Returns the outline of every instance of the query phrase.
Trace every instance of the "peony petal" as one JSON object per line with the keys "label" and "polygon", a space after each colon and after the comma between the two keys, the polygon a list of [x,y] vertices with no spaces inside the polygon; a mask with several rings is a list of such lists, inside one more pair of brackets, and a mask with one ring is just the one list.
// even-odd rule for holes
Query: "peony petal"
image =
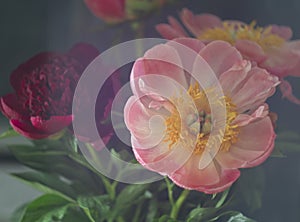
{"label": "peony petal", "polygon": [[46,134],[53,134],[58,132],[69,126],[72,123],[73,117],[72,115],[68,115],[64,116],[51,116],[49,120],[44,120],[40,117],[38,116],[34,117],[30,117],[30,120],[33,127],[42,132]]}
{"label": "peony petal", "polygon": [[176,171],[180,168],[188,161],[192,154],[192,149],[189,149],[180,142],[178,142],[170,148],[169,143],[165,141],[163,141],[156,146],[149,149],[144,149],[143,146],[136,141],[132,139],[132,144],[134,153],[138,161],[145,167],[149,169],[157,172],[163,175],[170,175]]}
{"label": "peony petal", "polygon": [[257,67],[253,67],[248,73],[248,79],[242,87],[237,93],[231,97],[232,101],[238,108],[237,112],[242,113],[250,109],[257,108],[255,107],[259,105],[264,103],[266,99],[272,95],[275,91],[275,87],[280,83],[277,77],[269,74],[266,70],[261,69]]}
{"label": "peony petal", "polygon": [[175,28],[170,25],[166,24],[159,24],[155,26],[155,27],[157,31],[163,38],[171,40],[172,39],[180,37],[184,37],[186,35],[182,35],[182,33],[178,32],[179,31],[175,29]]}
{"label": "peony petal", "polygon": [[181,33],[182,36],[188,36],[187,32],[184,29],[181,25],[174,17],[170,16],[169,15],[168,20],[169,24],[176,30],[177,30],[178,33]]}
{"label": "peony petal", "polygon": [[250,167],[261,163],[269,156],[272,149],[274,145],[275,135],[272,123],[269,117],[266,117],[261,120],[253,122],[252,123],[240,128],[240,132],[238,136],[238,142],[231,146],[229,152],[221,151],[219,152],[216,158],[223,167],[232,169],[233,168],[239,168]]}
{"label": "peony petal", "polygon": [[[175,48],[178,51],[179,55],[184,55],[185,53],[186,55],[185,50],[181,50],[181,48],[179,48],[177,43],[181,44],[189,48],[187,49],[191,49],[198,54],[205,46],[205,44],[197,39],[193,38],[181,37],[183,38],[178,38],[171,40],[173,41],[168,41],[166,44],[171,46]],[[185,56],[182,56],[182,60],[186,58]],[[183,63],[183,67],[185,67],[184,65]]]}
{"label": "peony petal", "polygon": [[8,94],[0,98],[0,108],[2,112],[7,118],[12,119],[20,119],[24,120],[29,118],[28,116],[28,112],[26,109],[22,108],[19,102],[20,102],[15,94]]}
{"label": "peony petal", "polygon": [[[192,73],[194,74],[199,73],[197,69],[197,73],[193,73],[193,70],[195,63],[196,58],[199,63],[201,62],[198,60],[203,60],[198,54],[205,46],[205,44],[197,39],[193,38],[177,38],[175,39],[167,42],[167,44],[173,47],[181,55],[181,61],[183,69],[185,70],[186,76],[187,81],[190,82],[190,78]],[[202,70],[206,68],[202,66],[200,69]],[[209,66],[205,64],[207,67]]]}
{"label": "peony petal", "polygon": [[279,47],[267,48],[266,53],[268,56],[267,60],[262,63],[259,64],[261,67],[266,69],[272,73],[273,74],[278,76],[279,77],[284,77],[291,74],[292,73],[299,73],[299,71],[294,69],[298,69],[297,68],[300,63],[300,50],[297,50],[297,47],[300,48],[300,41],[297,41],[293,42],[285,43],[283,46]]}
{"label": "peony petal", "polygon": [[189,31],[195,35],[197,37],[199,37],[205,29],[217,27],[222,26],[222,21],[217,16],[210,14],[194,15],[191,11],[187,9],[183,9],[180,15],[182,21]]}
{"label": "peony petal", "polygon": [[260,63],[264,62],[267,58],[267,56],[262,48],[255,42],[247,40],[237,40],[235,44],[235,46],[240,52],[243,55],[244,59],[249,59],[250,61],[254,61],[258,63]]}
{"label": "peony petal", "polygon": [[238,141],[233,145],[243,150],[249,150],[262,151],[264,152],[270,145],[273,142],[274,138],[274,130],[272,124],[272,123],[269,117],[266,117],[260,120],[239,128],[240,132],[238,136]]}
{"label": "peony petal", "polygon": [[15,131],[26,137],[30,139],[43,139],[49,137],[50,135],[46,133],[44,133],[39,130],[38,130],[31,125],[31,124],[27,122],[23,122],[15,119],[11,119],[10,122],[11,125]]}
{"label": "peony petal", "polygon": [[169,176],[174,182],[180,186],[185,188],[194,189],[201,186],[204,186],[216,184],[220,181],[220,170],[221,172],[220,166],[213,161],[205,168],[203,169],[199,169],[199,165],[200,157],[202,155],[197,155],[193,154],[185,164],[178,170]]}
{"label": "peony petal", "polygon": [[271,28],[271,33],[277,35],[286,40],[292,39],[291,38],[293,33],[290,27],[285,26],[271,25],[267,27],[266,28],[266,29]]}
{"label": "peony petal", "polygon": [[[137,60],[134,65],[132,71],[130,78],[131,86],[134,94],[137,95],[139,94],[138,89],[139,87],[137,86],[139,77],[150,75],[158,75],[167,77],[172,79],[176,81],[185,88],[187,88],[187,83],[182,66],[181,60],[178,54],[174,48],[165,44],[161,44],[154,47],[146,52],[144,58]],[[157,88],[157,80],[152,83],[150,81],[146,84],[152,88]]]}
{"label": "peony petal", "polygon": [[269,109],[267,104],[265,103],[257,108],[251,115],[245,114],[239,114],[236,118],[232,123],[233,125],[244,126],[250,124],[250,123],[258,120],[265,117],[269,114]]}
{"label": "peony petal", "polygon": [[242,57],[240,53],[232,46],[228,43],[223,41],[214,41],[210,43],[207,46],[201,50],[200,54],[206,61],[210,66],[218,77],[223,73],[228,70],[235,64],[241,64],[242,62]]}
{"label": "peony petal", "polygon": [[282,93],[282,97],[285,98],[286,98],[290,101],[296,104],[300,105],[300,99],[296,98],[293,94],[292,89],[292,87],[289,82],[283,79],[282,78],[281,83],[279,86]]}
{"label": "peony petal", "polygon": [[164,117],[159,115],[159,113],[152,111],[144,106],[141,101],[136,98],[138,97],[132,96],[127,102],[124,109],[124,120],[127,127],[130,131],[132,135],[132,140],[140,144],[139,148],[143,148],[146,149],[151,148],[155,146],[161,142],[165,134],[165,121]]}
{"label": "peony petal", "polygon": [[240,175],[240,171],[236,169],[226,170],[227,169],[222,169],[220,182],[217,184],[216,184],[209,186],[199,187],[195,189],[197,190],[208,194],[212,194],[221,192],[225,190],[231,186],[239,177]]}
{"label": "peony petal", "polygon": [[287,47],[289,48],[291,52],[294,56],[298,60],[296,65],[292,68],[291,67],[289,75],[293,76],[300,77],[300,40],[296,40],[294,41],[290,41],[286,43]]}
{"label": "peony petal", "polygon": [[240,89],[247,80],[248,74],[251,68],[251,64],[249,61],[243,60],[240,64],[236,64],[228,70],[220,75],[219,80],[224,92],[224,94],[230,98],[240,90]]}
{"label": "peony petal", "polygon": [[199,170],[197,166],[198,165],[199,157],[198,158],[194,156],[194,161],[188,161],[182,168],[171,175],[169,175],[170,179],[179,186],[185,189],[193,189],[210,194],[219,192],[223,191],[233,184],[240,175],[240,171],[235,169],[231,170],[224,169],[215,161],[211,162],[205,169]]}
{"label": "peony petal", "polygon": [[145,107],[141,102],[136,96],[131,96],[128,100],[124,108],[124,120],[127,127],[130,131],[135,137],[141,137],[141,138],[145,137],[150,134],[150,130],[148,126],[149,120],[151,117],[149,113]]}

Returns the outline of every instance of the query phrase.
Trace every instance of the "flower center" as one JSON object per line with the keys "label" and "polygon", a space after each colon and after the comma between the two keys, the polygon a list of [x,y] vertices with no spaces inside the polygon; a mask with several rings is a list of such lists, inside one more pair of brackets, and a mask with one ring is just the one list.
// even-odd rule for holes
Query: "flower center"
{"label": "flower center", "polygon": [[[210,106],[204,90],[201,90],[198,83],[194,84],[196,85],[191,85],[188,90],[188,94],[192,97],[198,113],[190,113],[182,117],[185,119],[182,122],[179,113],[175,108],[171,115],[165,120],[166,128],[166,137],[164,141],[169,143],[169,148],[170,148],[181,140],[185,144],[189,135],[194,135],[197,139],[195,147],[193,152],[196,154],[202,154],[207,144],[213,125],[212,123]],[[214,143],[218,141],[221,142],[220,150],[225,151],[229,151],[231,145],[237,142],[237,137],[239,133],[238,125],[232,124],[233,120],[237,117],[238,113],[235,111],[236,107],[231,101],[229,97],[225,96],[226,110],[227,113],[225,130],[223,138],[219,135],[214,135],[211,141]],[[177,102],[181,100],[176,98],[174,104],[179,105],[181,104]]]}
{"label": "flower center", "polygon": [[285,40],[279,36],[271,33],[271,27],[265,28],[256,26],[256,22],[254,21],[248,25],[244,24],[239,24],[228,22],[223,22],[223,26],[220,27],[210,28],[204,31],[199,37],[200,40],[205,40],[209,41],[218,40],[223,40],[228,42],[233,45],[237,40],[249,40],[255,42],[261,46],[264,50],[274,46],[277,47],[281,46]]}

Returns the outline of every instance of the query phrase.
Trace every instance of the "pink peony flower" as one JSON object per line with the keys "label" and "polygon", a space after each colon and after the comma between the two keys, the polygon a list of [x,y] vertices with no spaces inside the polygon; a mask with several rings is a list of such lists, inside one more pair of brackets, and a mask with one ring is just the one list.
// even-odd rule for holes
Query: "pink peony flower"
{"label": "pink peony flower", "polygon": [[[284,97],[297,104],[300,104],[300,100],[295,97],[292,93],[291,85],[285,80],[282,79],[287,76],[300,76],[300,40],[291,41],[292,31],[289,27],[283,26],[272,25],[265,27],[258,27],[254,21],[249,25],[239,21],[227,20],[223,21],[217,16],[210,14],[195,15],[187,9],[183,9],[180,15],[181,20],[187,29],[197,38],[206,43],[216,40],[221,40],[226,41],[233,45],[238,49],[245,59],[249,60],[262,68],[266,69],[271,73],[277,76],[281,79],[282,84],[280,88]],[[188,35],[180,24],[175,18],[169,16],[169,24],[159,24],[156,28],[161,35],[167,39],[171,39],[179,37],[189,36]]]}
{"label": "pink peony flower", "polygon": [[[267,104],[265,100],[275,92],[275,87],[279,84],[278,77],[270,75],[266,70],[253,66],[248,60],[243,60],[241,55],[236,48],[223,41],[213,41],[206,45],[199,40],[191,38],[178,38],[164,44],[158,45],[146,52],[143,58],[136,61],[133,67],[131,75],[131,87],[134,95],[127,102],[125,108],[125,123],[131,134],[132,147],[136,158],[142,165],[151,170],[167,176],[179,186],[188,189],[198,190],[207,193],[215,193],[223,191],[234,183],[240,175],[239,168],[253,167],[262,163],[270,154],[273,150],[275,135]],[[212,118],[212,104],[217,107],[216,111],[222,108],[226,110],[224,136],[220,134],[216,124],[220,120]],[[186,55],[178,45],[179,44],[198,54],[206,62],[197,62]],[[180,67],[193,67],[194,78]],[[214,93],[219,83],[224,93],[221,97]],[[208,88],[202,88],[201,83],[195,80],[204,78]],[[213,72],[218,79],[211,78]],[[211,156],[211,150],[216,150],[215,154]],[[220,146],[214,147],[218,140]],[[226,104],[220,103],[223,98]]]}
{"label": "pink peony flower", "polygon": [[81,43],[74,46],[71,50],[64,54],[49,52],[43,52],[31,58],[12,72],[10,79],[11,84],[16,92],[1,97],[0,103],[0,107],[3,114],[10,119],[10,123],[13,128],[22,135],[31,139],[41,139],[46,138],[59,132],[70,125],[72,121],[72,104],[74,91],[78,81],[82,73],[86,67],[99,53],[97,49],[87,44]]}

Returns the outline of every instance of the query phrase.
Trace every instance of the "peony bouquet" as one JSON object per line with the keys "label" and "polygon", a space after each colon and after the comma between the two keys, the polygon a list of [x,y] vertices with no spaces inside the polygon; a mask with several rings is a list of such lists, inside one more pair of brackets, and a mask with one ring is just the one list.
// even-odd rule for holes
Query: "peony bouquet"
{"label": "peony bouquet", "polygon": [[[17,161],[29,170],[11,175],[33,186],[44,194],[20,206],[11,217],[14,222],[95,222],[108,221],[127,222],[220,221],[257,221],[264,206],[263,198],[268,194],[267,170],[272,157],[289,157],[290,153],[297,154],[300,140],[299,128],[292,131],[278,120],[284,113],[276,114],[276,105],[287,104],[295,110],[299,109],[300,101],[292,90],[292,84],[297,93],[297,85],[293,85],[290,76],[300,77],[300,40],[292,40],[292,29],[286,26],[274,25],[261,26],[255,21],[248,23],[238,20],[233,16],[225,20],[215,15],[207,13],[197,14],[186,8],[189,3],[171,0],[83,0],[81,6],[83,11],[103,29],[87,28],[85,35],[97,36],[96,40],[87,41],[82,39],[64,51],[60,50],[41,52],[26,60],[10,73],[11,92],[0,97],[0,109],[11,125],[0,136],[1,140],[13,140],[18,137],[26,138],[29,143],[8,145],[9,150]],[[112,45],[97,47],[103,33],[109,29],[135,36],[131,41],[113,40]],[[277,90],[286,100],[276,100]],[[202,3],[193,3],[200,9]],[[156,21],[157,16],[166,23]],[[146,31],[153,28],[152,35]]]}

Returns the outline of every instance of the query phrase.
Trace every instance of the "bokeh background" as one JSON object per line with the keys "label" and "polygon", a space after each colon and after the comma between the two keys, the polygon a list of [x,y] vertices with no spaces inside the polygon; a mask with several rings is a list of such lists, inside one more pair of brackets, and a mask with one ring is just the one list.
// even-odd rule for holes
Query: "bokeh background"
{"label": "bokeh background", "polygon": [[[135,38],[135,34],[130,30],[128,25],[104,28],[104,23],[92,15],[87,9],[82,0],[0,0],[0,95],[4,95],[12,90],[9,84],[9,75],[17,66],[39,52],[46,51],[59,51],[63,52],[69,49],[74,43],[83,41],[94,44],[102,52],[114,44]],[[224,19],[237,19],[249,23],[255,19],[260,26],[271,24],[288,25],[294,30],[293,39],[300,39],[300,0],[294,0],[223,0],[192,0],[186,1],[182,0],[181,4],[164,8],[160,13],[154,14],[145,20],[145,32],[144,37],[160,37],[153,26],[166,21],[168,15],[178,16],[180,9],[184,6],[196,13],[213,13]],[[265,172],[265,188],[262,201],[262,207],[251,215],[255,220],[265,222],[300,221],[300,151],[292,154],[288,154],[286,158],[270,158],[263,164],[262,168]],[[3,140],[0,144],[0,222],[8,221],[9,216],[16,207],[38,195],[38,192],[30,188],[8,175],[11,172],[23,170],[5,148],[9,144],[28,141],[21,138],[12,140]],[[295,131],[300,133],[300,107],[282,99],[278,91],[269,101],[270,107],[279,117],[277,129],[281,131]],[[288,78],[294,89],[294,93],[300,97],[300,78]],[[0,119],[0,132],[8,128],[8,122],[1,114]]]}

